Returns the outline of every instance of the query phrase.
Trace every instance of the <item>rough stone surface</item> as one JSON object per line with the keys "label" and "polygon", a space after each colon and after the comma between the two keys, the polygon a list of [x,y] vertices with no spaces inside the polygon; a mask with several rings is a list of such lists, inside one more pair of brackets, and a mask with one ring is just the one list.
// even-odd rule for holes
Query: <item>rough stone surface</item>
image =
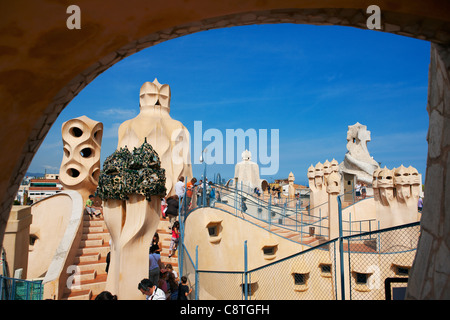
{"label": "rough stone surface", "polygon": [[428,139],[429,144],[424,205],[421,223],[422,235],[420,239],[416,256],[411,272],[410,281],[408,285],[406,299],[450,299],[450,293],[448,289],[450,285],[450,256],[449,252],[450,236],[450,154],[448,139],[445,134],[449,132],[450,120],[447,111],[449,107],[449,100],[446,98],[450,89],[449,75],[450,65],[450,48],[432,43],[429,82],[429,94],[427,110],[430,116]]}

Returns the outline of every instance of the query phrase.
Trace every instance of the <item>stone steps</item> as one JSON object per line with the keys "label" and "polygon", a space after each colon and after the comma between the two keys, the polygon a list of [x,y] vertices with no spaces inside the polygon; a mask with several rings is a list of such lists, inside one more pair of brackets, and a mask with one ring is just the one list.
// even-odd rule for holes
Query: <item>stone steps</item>
{"label": "stone steps", "polygon": [[157,232],[162,243],[161,262],[165,265],[169,263],[172,265],[174,270],[179,274],[178,265],[178,250],[176,250],[174,255],[169,258],[169,253],[171,238],[171,230],[169,229],[170,223],[168,218],[166,219],[160,218],[160,222],[158,226]]}
{"label": "stone steps", "polygon": [[77,253],[73,263],[77,267],[77,271],[73,276],[74,281],[71,288],[66,288],[63,295],[62,300],[90,300],[95,298],[101,292],[105,290],[107,275],[105,270],[106,266],[106,256],[110,249],[109,244],[110,236],[105,224],[103,217],[91,219],[85,214],[83,224],[83,233]]}
{"label": "stone steps", "polygon": [[[86,214],[83,223],[83,233],[77,255],[74,260],[74,263],[77,267],[77,272],[73,277],[75,281],[71,289],[66,288],[62,300],[92,300],[105,289],[107,276],[105,271],[106,265],[106,256],[110,249],[109,244],[110,236],[106,227],[103,217],[91,219]],[[168,258],[171,238],[171,233],[169,219],[160,218],[160,222],[157,231],[160,237],[162,244],[161,260],[164,265],[169,263],[173,266],[174,270],[179,273],[178,266],[178,250],[172,257]]]}

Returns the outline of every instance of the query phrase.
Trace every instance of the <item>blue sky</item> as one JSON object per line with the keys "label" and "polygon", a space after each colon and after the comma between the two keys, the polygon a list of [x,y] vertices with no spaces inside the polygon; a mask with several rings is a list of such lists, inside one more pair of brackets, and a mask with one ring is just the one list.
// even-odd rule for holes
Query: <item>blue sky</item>
{"label": "blue sky", "polygon": [[[296,183],[307,184],[306,172],[309,165],[335,158],[339,162],[343,161],[346,151],[346,135],[348,126],[358,122],[367,126],[372,140],[368,145],[369,152],[376,161],[389,168],[413,165],[425,177],[427,150],[428,115],[426,111],[430,46],[428,42],[386,33],[349,27],[279,24],[236,27],[205,31],[171,40],[141,51],[121,61],[97,77],[65,108],[51,129],[29,167],[29,172],[58,172],[63,154],[61,134],[61,124],[70,119],[85,115],[104,124],[101,158],[101,163],[117,148],[117,129],[121,123],[139,114],[139,91],[143,83],[156,79],[171,86],[171,117],[182,122],[194,137],[194,121],[202,121],[203,131],[211,128],[220,130],[225,138],[225,129],[254,129],[279,130],[279,170],[275,175],[261,177],[267,179],[286,178],[291,170],[296,178]],[[222,177],[231,178],[234,174],[234,164],[208,165],[208,174],[221,173]],[[202,164],[193,165],[194,176],[199,177],[203,171]],[[236,162],[240,161],[241,151],[236,151]],[[203,149],[211,142],[203,141]]]}

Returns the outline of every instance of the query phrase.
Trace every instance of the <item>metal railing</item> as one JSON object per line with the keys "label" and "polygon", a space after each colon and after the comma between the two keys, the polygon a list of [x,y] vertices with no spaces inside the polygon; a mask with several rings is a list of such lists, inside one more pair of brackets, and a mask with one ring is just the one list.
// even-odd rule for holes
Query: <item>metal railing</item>
{"label": "metal railing", "polygon": [[408,224],[341,238],[344,249],[343,255],[344,259],[348,259],[348,274],[345,276],[347,280],[345,286],[349,293],[349,299],[354,300],[380,300],[390,298],[385,295],[386,279],[397,279],[401,286],[406,288],[410,270],[416,254],[420,233],[420,221]]}
{"label": "metal railing", "polygon": [[[189,255],[188,250],[184,246],[184,255],[187,262],[180,272],[188,277],[193,290],[190,298],[194,300],[214,299],[225,300],[378,300],[391,299],[391,295],[387,295],[386,283],[400,283],[400,286],[406,286],[409,269],[415,256],[419,232],[419,222],[410,224],[331,240],[317,246],[251,270],[247,270],[248,262],[246,243],[244,243],[244,270],[232,271],[202,270],[198,264],[199,248],[196,247],[194,259]],[[367,237],[368,242],[360,237]],[[374,243],[371,238],[377,239]]]}
{"label": "metal railing", "polygon": [[0,274],[0,300],[42,300],[43,296],[43,285],[41,280],[36,281],[32,281],[20,279],[5,277]]}
{"label": "metal railing", "polygon": [[[189,206],[185,201],[186,195],[180,202],[180,224],[181,234],[179,259],[180,275],[186,275],[193,289],[190,299],[226,299],[230,300],[289,299],[326,299],[357,300],[361,299],[376,300],[388,298],[385,294],[386,289],[383,285],[385,279],[407,279],[409,270],[415,256],[419,234],[419,222],[381,230],[373,230],[373,220],[359,221],[349,221],[340,220],[340,237],[326,242],[293,255],[251,270],[247,270],[248,262],[246,243],[244,243],[245,265],[243,271],[202,270],[198,263],[199,249],[197,245],[195,253],[189,253],[184,241],[185,221],[196,209],[205,205],[218,208],[217,204],[228,206],[228,210],[220,209],[243,219],[242,201],[245,197],[246,208],[245,213],[266,223],[266,227],[269,231],[274,227],[285,227],[303,233],[305,227],[314,225],[319,227],[319,231],[324,228],[320,214],[313,223],[302,219],[309,216],[304,208],[289,208],[285,206],[273,213],[271,202],[266,202],[262,199],[257,199],[246,191],[222,186],[216,184],[216,198],[211,202],[206,201],[207,190],[203,188],[202,201],[197,204],[194,189],[193,205]],[[342,207],[339,195],[339,217],[342,217]],[[355,224],[360,224],[359,229],[351,226]],[[393,281],[388,282],[406,282],[405,280]],[[349,227],[344,230],[344,223]],[[361,233],[365,228],[369,231]],[[365,222],[368,226],[362,227]]]}

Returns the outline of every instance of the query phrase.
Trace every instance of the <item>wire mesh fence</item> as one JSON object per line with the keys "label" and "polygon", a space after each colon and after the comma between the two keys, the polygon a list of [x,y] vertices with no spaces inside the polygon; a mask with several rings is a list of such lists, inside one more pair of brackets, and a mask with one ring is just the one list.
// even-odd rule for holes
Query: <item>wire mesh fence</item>
{"label": "wire mesh fence", "polygon": [[239,272],[208,271],[198,271],[198,287],[199,292],[198,296],[199,300],[245,300],[245,278],[244,280],[245,272]]}
{"label": "wire mesh fence", "polygon": [[197,288],[196,284],[198,282],[195,263],[192,259],[188,251],[182,242],[180,245],[180,252],[182,264],[179,265],[180,269],[180,275],[187,277],[187,284],[192,290],[188,297],[189,300],[196,300],[196,288]]}
{"label": "wire mesh fence", "polygon": [[295,255],[249,272],[248,282],[249,290],[248,299],[255,300],[333,300],[337,298],[335,259],[336,251],[336,241],[330,241],[312,249],[304,251]]}
{"label": "wire mesh fence", "polygon": [[332,240],[296,254],[249,271],[236,271],[232,272],[208,270],[198,270],[188,253],[184,256],[187,263],[183,264],[183,271],[188,277],[193,288],[197,290],[191,299],[249,300],[386,300],[386,283],[395,283],[393,290],[407,287],[407,278],[415,256],[420,230],[419,222],[411,224]]}
{"label": "wire mesh fence", "polygon": [[[348,258],[347,281],[347,286],[349,289],[349,299],[354,300],[382,300],[386,299],[386,279],[407,279],[414,259],[416,254],[420,231],[420,227],[418,223],[414,223],[406,225],[350,237],[344,239],[344,254]],[[407,281],[395,281],[395,288],[406,288]]]}
{"label": "wire mesh fence", "polygon": [[[350,300],[381,300],[391,296],[390,285],[395,284],[393,290],[407,287],[407,280],[416,252],[420,230],[419,222],[401,226],[380,230],[375,220],[367,220],[351,221],[351,211],[347,220],[341,220],[342,226],[340,237],[310,248],[306,244],[303,251],[252,270],[233,271],[199,270],[196,262],[197,252],[188,253],[185,247],[181,246],[185,251],[182,255],[182,274],[187,276],[193,290],[190,299],[251,300]],[[246,220],[270,231],[274,228],[286,228],[299,233],[298,238],[290,238],[302,243],[303,236],[314,234],[319,237],[328,234],[326,215],[322,219],[321,210],[325,204],[312,208],[277,206],[260,198],[255,197],[246,191],[215,185],[215,201],[206,205],[223,209],[231,214],[242,217],[244,212]],[[202,206],[202,202],[198,202],[193,195],[192,200],[193,205],[180,221],[184,233],[184,221],[192,210]],[[338,216],[342,217],[342,210]]]}

